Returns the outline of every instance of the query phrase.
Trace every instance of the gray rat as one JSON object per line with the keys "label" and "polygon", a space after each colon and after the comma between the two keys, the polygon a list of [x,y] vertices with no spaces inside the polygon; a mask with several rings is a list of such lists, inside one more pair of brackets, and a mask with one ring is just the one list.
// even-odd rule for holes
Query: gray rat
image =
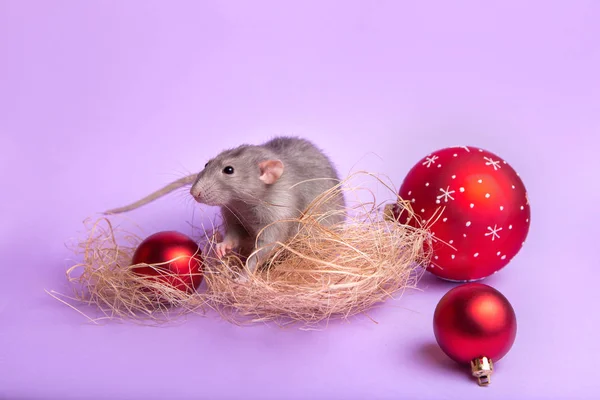
{"label": "gray rat", "polygon": [[198,203],[220,207],[225,226],[225,235],[222,241],[215,246],[218,258],[237,248],[247,255],[256,250],[247,261],[248,271],[253,272],[258,265],[264,261],[277,241],[283,243],[294,233],[298,226],[294,220],[300,217],[317,197],[327,191],[333,189],[332,193],[317,211],[323,216],[318,222],[327,227],[345,221],[345,201],[341,190],[334,189],[341,182],[336,169],[328,157],[310,141],[301,138],[283,136],[274,138],[260,145],[245,144],[222,152],[208,161],[200,173],[182,178],[132,205],[108,211],[106,213],[117,213],[132,210],[182,186],[192,184],[190,193]]}

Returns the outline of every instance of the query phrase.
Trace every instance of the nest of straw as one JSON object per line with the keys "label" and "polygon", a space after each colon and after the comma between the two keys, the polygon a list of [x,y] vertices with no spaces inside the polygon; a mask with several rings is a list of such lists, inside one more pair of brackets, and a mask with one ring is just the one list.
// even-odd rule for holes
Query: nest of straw
{"label": "nest of straw", "polygon": [[[234,254],[218,260],[214,255],[214,247],[221,237],[220,226],[191,236],[201,244],[203,265],[203,283],[196,291],[187,293],[155,279],[135,273],[136,265],[132,265],[132,255],[145,236],[119,228],[108,217],[87,223],[88,236],[77,245],[83,260],[69,269],[66,273],[75,293],[72,297],[50,293],[56,298],[80,312],[67,298],[92,305],[101,313],[100,317],[87,317],[96,322],[102,319],[124,318],[136,321],[168,322],[188,313],[206,314],[211,309],[223,318],[237,324],[273,321],[279,324],[300,323],[306,327],[335,318],[346,319],[357,314],[367,314],[373,306],[400,295],[408,288],[414,288],[430,259],[426,243],[432,239],[427,229],[416,224],[404,225],[391,217],[390,205],[401,205],[402,212],[412,213],[410,204],[397,197],[396,191],[385,185],[395,200],[386,204],[370,201],[348,206],[346,222],[337,226],[323,227],[318,221],[323,215],[316,213],[306,214],[297,220],[299,232],[284,243],[277,243],[267,262],[256,270],[246,282],[241,283],[235,278],[244,266],[243,259]],[[353,194],[358,189],[345,186],[343,182],[337,189]],[[314,202],[324,201],[331,193],[326,193]]]}

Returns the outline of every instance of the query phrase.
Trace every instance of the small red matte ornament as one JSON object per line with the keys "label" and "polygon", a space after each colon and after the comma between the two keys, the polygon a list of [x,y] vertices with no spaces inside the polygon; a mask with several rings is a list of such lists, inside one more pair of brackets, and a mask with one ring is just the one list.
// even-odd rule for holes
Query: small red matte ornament
{"label": "small red matte ornament", "polygon": [[464,282],[480,280],[502,269],[520,251],[528,234],[530,222],[530,208],[525,187],[515,170],[505,161],[493,153],[475,147],[463,146],[442,149],[432,153],[415,164],[405,178],[399,191],[399,196],[412,208],[414,215],[404,214],[401,205],[394,205],[391,213],[401,223],[413,226],[425,226],[432,232],[432,258],[427,270],[445,280]]}
{"label": "small red matte ornament", "polygon": [[142,275],[151,276],[175,288],[191,294],[200,284],[203,278],[203,262],[200,248],[196,242],[184,234],[174,231],[162,231],[149,236],[139,244],[132,258],[132,264],[160,264],[158,265],[146,265],[134,268],[135,273]]}
{"label": "small red matte ornament", "polygon": [[435,337],[439,346],[451,359],[461,364],[470,364],[473,376],[477,377],[479,385],[486,386],[490,384],[493,371],[493,364],[503,358],[510,350],[515,340],[517,329],[517,323],[514,310],[508,299],[497,290],[487,285],[480,283],[467,283],[456,287],[447,292],[440,300],[434,312],[433,325]]}

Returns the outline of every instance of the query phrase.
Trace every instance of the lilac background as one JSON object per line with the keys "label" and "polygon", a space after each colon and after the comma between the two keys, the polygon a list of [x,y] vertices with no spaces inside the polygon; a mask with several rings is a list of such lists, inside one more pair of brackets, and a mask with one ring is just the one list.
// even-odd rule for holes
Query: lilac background
{"label": "lilac background", "polygon": [[[0,1],[0,256],[0,399],[156,399],[288,399],[511,398],[579,399],[600,397],[595,360],[599,352],[597,226],[599,218],[598,143],[600,124],[600,3],[596,1],[376,1],[172,1]],[[439,298],[455,285],[426,276],[421,283],[422,292],[412,292],[372,313],[377,325],[362,317],[320,332],[285,331],[269,326],[240,328],[213,318],[192,317],[182,325],[162,328],[139,327],[130,323],[94,326],[46,294],[44,290],[66,291],[64,270],[74,262],[63,244],[83,230],[83,218],[136,199],[186,172],[201,169],[207,157],[243,141],[260,142],[277,133],[293,133],[313,139],[333,157],[343,174],[359,168],[385,173],[398,184],[415,161],[432,150],[459,143],[480,146],[502,156],[519,171],[529,191],[533,222],[526,246],[504,271],[485,280],[510,298],[519,320],[518,337],[511,352],[498,364],[491,388],[481,388],[442,354],[433,338],[432,315]],[[199,210],[182,195],[172,195],[129,215],[148,230],[182,229]]]}

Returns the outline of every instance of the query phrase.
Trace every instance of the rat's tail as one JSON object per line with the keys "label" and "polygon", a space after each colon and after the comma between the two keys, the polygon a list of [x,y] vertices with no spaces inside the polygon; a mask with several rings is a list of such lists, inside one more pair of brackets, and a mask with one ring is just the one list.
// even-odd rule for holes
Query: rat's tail
{"label": "rat's tail", "polygon": [[116,214],[130,211],[140,207],[153,201],[171,192],[184,186],[192,184],[195,180],[198,174],[190,174],[192,175],[185,176],[171,183],[141,199],[129,205],[109,210],[103,213],[104,215],[111,214]]}

